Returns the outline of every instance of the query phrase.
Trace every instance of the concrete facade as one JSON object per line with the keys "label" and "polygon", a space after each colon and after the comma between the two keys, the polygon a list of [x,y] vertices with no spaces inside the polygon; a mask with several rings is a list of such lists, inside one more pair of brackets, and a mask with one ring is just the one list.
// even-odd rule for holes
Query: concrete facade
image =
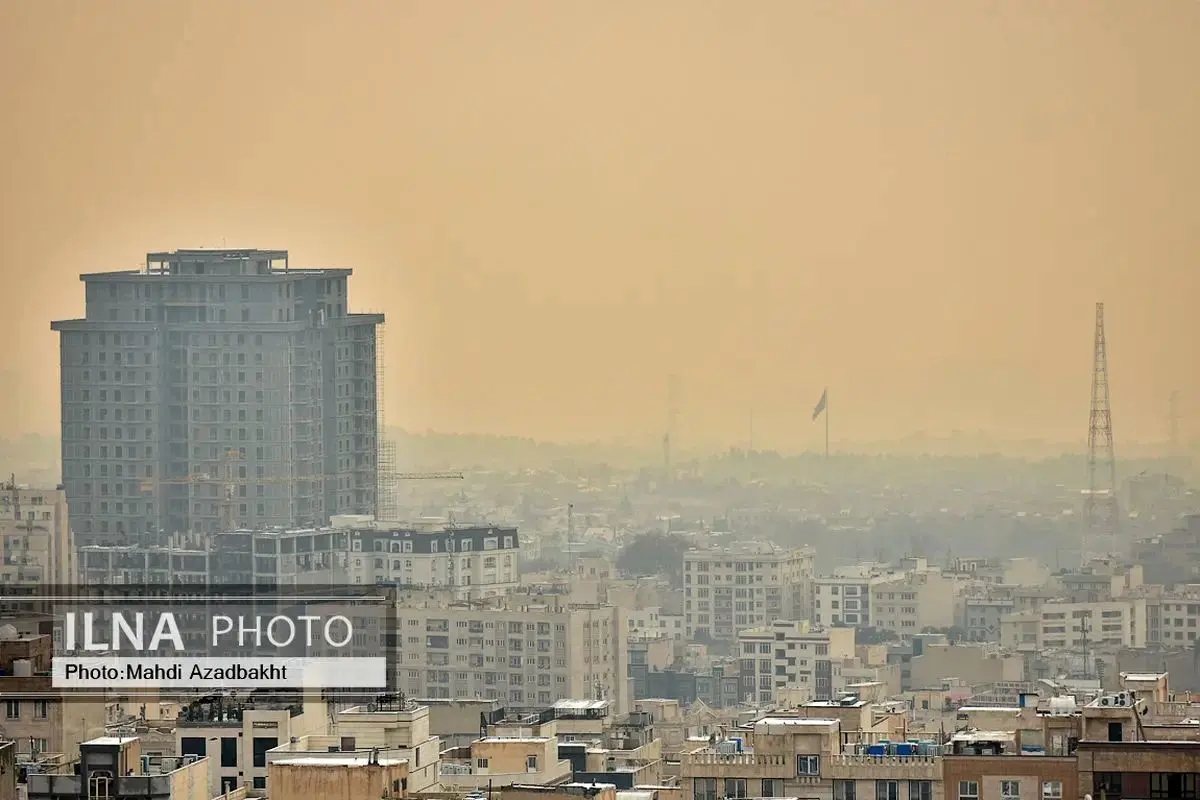
{"label": "concrete facade", "polygon": [[348,269],[290,269],[286,251],[219,249],[150,253],[143,270],[85,274],[86,317],[51,324],[60,335],[62,464],[65,487],[80,544],[128,543],[138,535],[228,529],[247,526],[324,524],[333,513],[374,513],[377,482],[376,333],[383,315],[350,313],[348,301]]}

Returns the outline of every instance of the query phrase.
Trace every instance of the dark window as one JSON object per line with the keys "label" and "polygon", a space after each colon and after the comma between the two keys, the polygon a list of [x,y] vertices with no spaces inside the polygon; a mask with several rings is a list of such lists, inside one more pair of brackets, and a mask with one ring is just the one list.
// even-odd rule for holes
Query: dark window
{"label": "dark window", "polygon": [[876,790],[875,792],[876,800],[899,800],[899,782],[892,780],[875,780],[875,786]]}
{"label": "dark window", "polygon": [[908,794],[909,800],[932,800],[932,781],[908,781]]}
{"label": "dark window", "polygon": [[266,777],[254,777],[252,780],[252,788],[257,789],[266,789]]}
{"label": "dark window", "polygon": [[182,737],[180,741],[180,756],[192,755],[203,757],[207,755],[206,746],[206,739],[203,737]]}
{"label": "dark window", "polygon": [[833,783],[833,796],[834,800],[856,800],[856,780],[835,780]]}
{"label": "dark window", "polygon": [[221,791],[223,795],[233,791],[237,788],[237,777],[221,777]]}
{"label": "dark window", "polygon": [[266,766],[266,751],[278,746],[278,739],[274,737],[254,737],[252,745],[253,747],[253,766],[257,768],[261,768]]}
{"label": "dark window", "polygon": [[238,739],[235,737],[223,737],[221,740],[221,767],[226,768],[236,768],[238,764]]}
{"label": "dark window", "polygon": [[1197,784],[1196,775],[1191,773],[1151,773],[1150,778],[1150,797],[1174,800],[1194,800],[1197,796]]}
{"label": "dark window", "polygon": [[784,796],[783,783],[783,779],[762,779],[762,798],[775,798]]}
{"label": "dark window", "polygon": [[1094,777],[1094,796],[1102,796],[1109,800],[1122,800],[1123,794],[1123,782],[1121,773],[1096,773]]}
{"label": "dark window", "polygon": [[1119,722],[1108,722],[1108,742],[1118,742],[1123,741],[1123,723]]}

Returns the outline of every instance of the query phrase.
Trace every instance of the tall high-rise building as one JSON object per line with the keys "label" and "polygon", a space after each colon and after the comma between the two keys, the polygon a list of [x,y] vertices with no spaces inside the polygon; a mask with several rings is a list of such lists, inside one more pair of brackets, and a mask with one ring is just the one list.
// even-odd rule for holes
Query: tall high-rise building
{"label": "tall high-rise building", "polygon": [[145,269],[80,275],[86,287],[86,317],[51,323],[60,336],[62,467],[72,521],[79,545],[127,543],[146,534],[213,531],[241,527],[326,524],[330,515],[374,513],[377,480],[377,329],[384,315],[350,313],[347,286],[350,269],[292,269],[286,251],[202,249],[147,254]]}

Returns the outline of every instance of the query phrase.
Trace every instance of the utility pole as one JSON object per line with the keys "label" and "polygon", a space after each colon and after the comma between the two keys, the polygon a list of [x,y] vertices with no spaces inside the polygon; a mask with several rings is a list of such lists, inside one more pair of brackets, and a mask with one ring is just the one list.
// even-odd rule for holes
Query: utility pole
{"label": "utility pole", "polygon": [[1088,484],[1085,498],[1081,542],[1081,563],[1086,563],[1090,556],[1112,554],[1117,548],[1118,506],[1107,356],[1107,346],[1103,303],[1099,301],[1096,306],[1091,398],[1088,438]]}

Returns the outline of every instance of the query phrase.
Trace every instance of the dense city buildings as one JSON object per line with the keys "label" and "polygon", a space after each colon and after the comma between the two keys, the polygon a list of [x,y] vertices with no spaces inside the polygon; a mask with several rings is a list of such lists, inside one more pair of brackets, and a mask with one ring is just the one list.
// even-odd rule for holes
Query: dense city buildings
{"label": "dense city buildings", "polygon": [[294,269],[286,251],[216,249],[149,253],[143,270],[85,274],[86,313],[83,319],[57,321],[51,327],[60,333],[62,470],[75,531],[80,544],[129,544],[137,535],[228,530],[243,526],[323,525],[333,514],[374,512],[377,477],[376,351],[381,314],[352,313],[348,295],[349,269]]}

